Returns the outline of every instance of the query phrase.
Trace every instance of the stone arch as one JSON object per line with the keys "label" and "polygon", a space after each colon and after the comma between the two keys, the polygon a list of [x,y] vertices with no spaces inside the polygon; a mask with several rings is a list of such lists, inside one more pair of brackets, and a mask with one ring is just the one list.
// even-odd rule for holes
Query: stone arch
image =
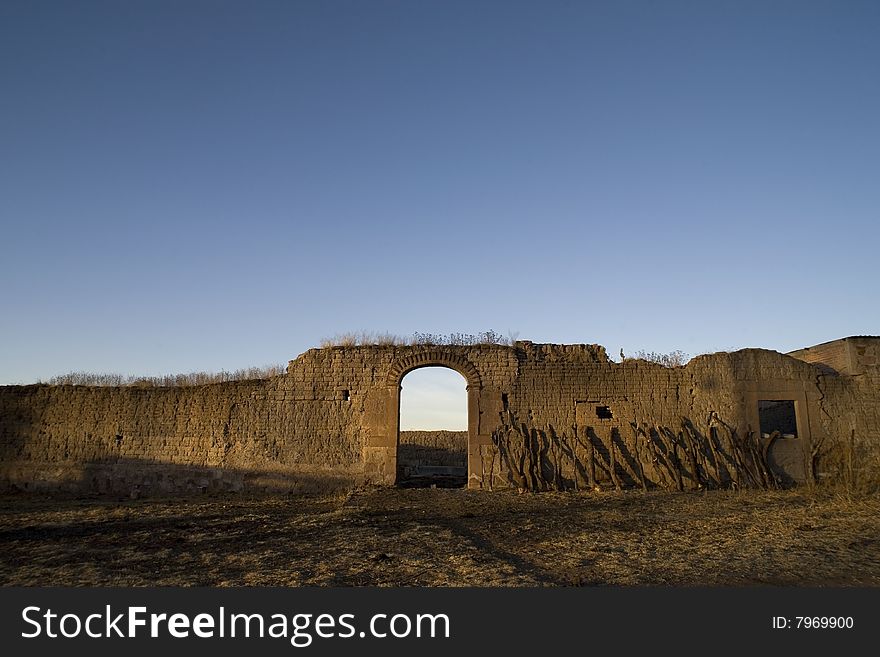
{"label": "stone arch", "polygon": [[387,385],[399,387],[404,376],[413,370],[425,367],[436,366],[447,367],[456,371],[462,375],[467,382],[468,388],[477,391],[482,387],[482,381],[478,370],[469,360],[457,354],[437,350],[418,354],[395,360],[392,364],[386,381]]}
{"label": "stone arch", "polygon": [[471,486],[471,475],[478,462],[471,454],[478,441],[480,418],[480,396],[482,392],[482,378],[477,368],[466,356],[451,349],[432,349],[427,351],[411,354],[393,360],[386,379],[387,410],[384,420],[383,436],[380,443],[385,451],[375,453],[375,458],[382,460],[380,469],[383,474],[382,480],[386,483],[396,483],[398,477],[397,466],[397,452],[399,445],[401,388],[403,378],[414,370],[432,366],[449,368],[460,374],[467,384],[468,446],[468,482]]}
{"label": "stone arch", "polygon": [[449,368],[459,373],[467,383],[468,445],[467,473],[468,487],[479,488],[483,486],[483,459],[485,450],[491,449],[491,435],[482,419],[484,411],[488,412],[490,417],[494,417],[494,410],[500,407],[501,395],[497,389],[485,387],[484,375],[468,356],[466,347],[440,347],[418,351],[414,348],[398,350],[400,356],[392,358],[386,375],[378,379],[369,396],[367,423],[368,430],[364,447],[364,464],[367,481],[392,486],[397,480],[397,454],[399,435],[401,384],[404,377],[413,370],[433,366]]}

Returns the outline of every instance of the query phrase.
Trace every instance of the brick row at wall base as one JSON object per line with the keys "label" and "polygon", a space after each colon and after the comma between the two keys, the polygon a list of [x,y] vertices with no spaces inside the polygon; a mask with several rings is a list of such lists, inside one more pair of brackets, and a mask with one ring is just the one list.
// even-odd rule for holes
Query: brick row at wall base
{"label": "brick row at wall base", "polygon": [[185,495],[190,496],[239,493],[246,494],[299,494],[320,495],[350,490],[363,483],[362,468],[355,468],[348,471],[338,468],[333,470],[278,468],[271,470],[252,470],[216,467],[196,467],[144,462],[78,464],[21,462],[4,464],[0,473],[0,492],[63,493],[75,495],[92,494],[131,498]]}

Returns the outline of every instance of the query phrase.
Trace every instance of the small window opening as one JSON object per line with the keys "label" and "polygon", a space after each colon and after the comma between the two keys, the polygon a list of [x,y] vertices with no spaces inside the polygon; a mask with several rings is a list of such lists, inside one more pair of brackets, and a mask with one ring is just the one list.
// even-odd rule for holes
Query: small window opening
{"label": "small window opening", "polygon": [[349,390],[343,390],[342,393],[342,400],[347,402],[350,401],[350,394]]}
{"label": "small window opening", "polygon": [[506,412],[508,409],[508,394],[506,393],[502,393],[501,397],[503,408]]}
{"label": "small window opening", "polygon": [[115,437],[116,446],[121,446],[123,440],[123,436],[121,434],[117,434]]}
{"label": "small window opening", "polygon": [[768,437],[776,431],[783,437],[797,437],[797,431],[795,402],[791,400],[759,400],[758,406],[760,429],[763,436]]}
{"label": "small window opening", "polygon": [[596,406],[595,409],[597,418],[602,419],[612,419],[613,417],[611,409],[607,406]]}

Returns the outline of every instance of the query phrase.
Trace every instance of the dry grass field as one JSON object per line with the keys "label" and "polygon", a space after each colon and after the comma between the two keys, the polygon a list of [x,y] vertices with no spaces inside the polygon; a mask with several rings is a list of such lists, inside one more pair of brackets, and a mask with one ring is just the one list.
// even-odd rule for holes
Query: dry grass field
{"label": "dry grass field", "polygon": [[555,493],[475,492],[457,489],[362,489],[350,494],[327,497],[217,498],[119,501],[11,496],[0,499],[0,581],[1,585],[126,586],[511,586],[697,585],[880,586],[880,497],[853,497],[792,491],[783,492],[627,493]]}

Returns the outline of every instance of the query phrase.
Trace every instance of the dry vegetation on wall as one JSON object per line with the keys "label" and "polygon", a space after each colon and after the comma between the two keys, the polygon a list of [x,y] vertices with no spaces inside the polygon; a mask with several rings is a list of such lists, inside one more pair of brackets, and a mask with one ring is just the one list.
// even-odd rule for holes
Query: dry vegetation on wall
{"label": "dry vegetation on wall", "polygon": [[158,376],[139,376],[116,374],[85,372],[72,372],[51,378],[47,383],[51,385],[125,386],[140,387],[182,387],[234,381],[265,379],[284,374],[286,366],[279,364],[260,367],[245,368],[232,371],[208,372],[196,372]]}
{"label": "dry vegetation on wall", "polygon": [[639,360],[643,360],[666,367],[678,367],[686,365],[690,359],[690,355],[680,350],[671,351],[667,353],[647,352],[643,350],[638,350],[632,358]]}
{"label": "dry vegetation on wall", "polygon": [[492,329],[474,334],[462,333],[437,334],[415,332],[411,337],[404,337],[390,333],[372,332],[363,331],[338,334],[331,338],[324,338],[320,344],[321,348],[365,346],[466,346],[486,344],[493,345],[507,345],[512,346],[516,339],[516,334],[509,334],[506,338]]}
{"label": "dry vegetation on wall", "polygon": [[[410,338],[386,332],[370,332],[366,331],[343,333],[321,340],[320,348],[367,346],[458,346],[495,345],[514,346],[518,338],[518,333],[512,332],[505,337],[491,329],[477,334],[463,333],[451,333],[447,334],[414,332]],[[625,359],[629,360],[642,360],[666,367],[680,367],[686,365],[691,358],[685,351],[675,350],[667,353],[639,350]]]}
{"label": "dry vegetation on wall", "polygon": [[[225,382],[265,379],[284,374],[286,370],[286,364],[273,364],[260,367],[241,368],[233,371],[207,372],[203,371],[155,376],[142,376],[112,373],[103,373],[80,371],[67,373],[53,377],[43,383],[52,385],[119,386],[146,387],[183,387]],[[389,333],[365,332],[344,333],[321,341],[321,348],[364,346],[433,346],[514,345],[518,334],[509,334],[505,337],[491,329],[477,334],[457,333],[441,334],[416,332],[407,338]],[[681,366],[687,363],[689,356],[680,350],[664,354],[640,350],[633,357],[669,367]]]}

